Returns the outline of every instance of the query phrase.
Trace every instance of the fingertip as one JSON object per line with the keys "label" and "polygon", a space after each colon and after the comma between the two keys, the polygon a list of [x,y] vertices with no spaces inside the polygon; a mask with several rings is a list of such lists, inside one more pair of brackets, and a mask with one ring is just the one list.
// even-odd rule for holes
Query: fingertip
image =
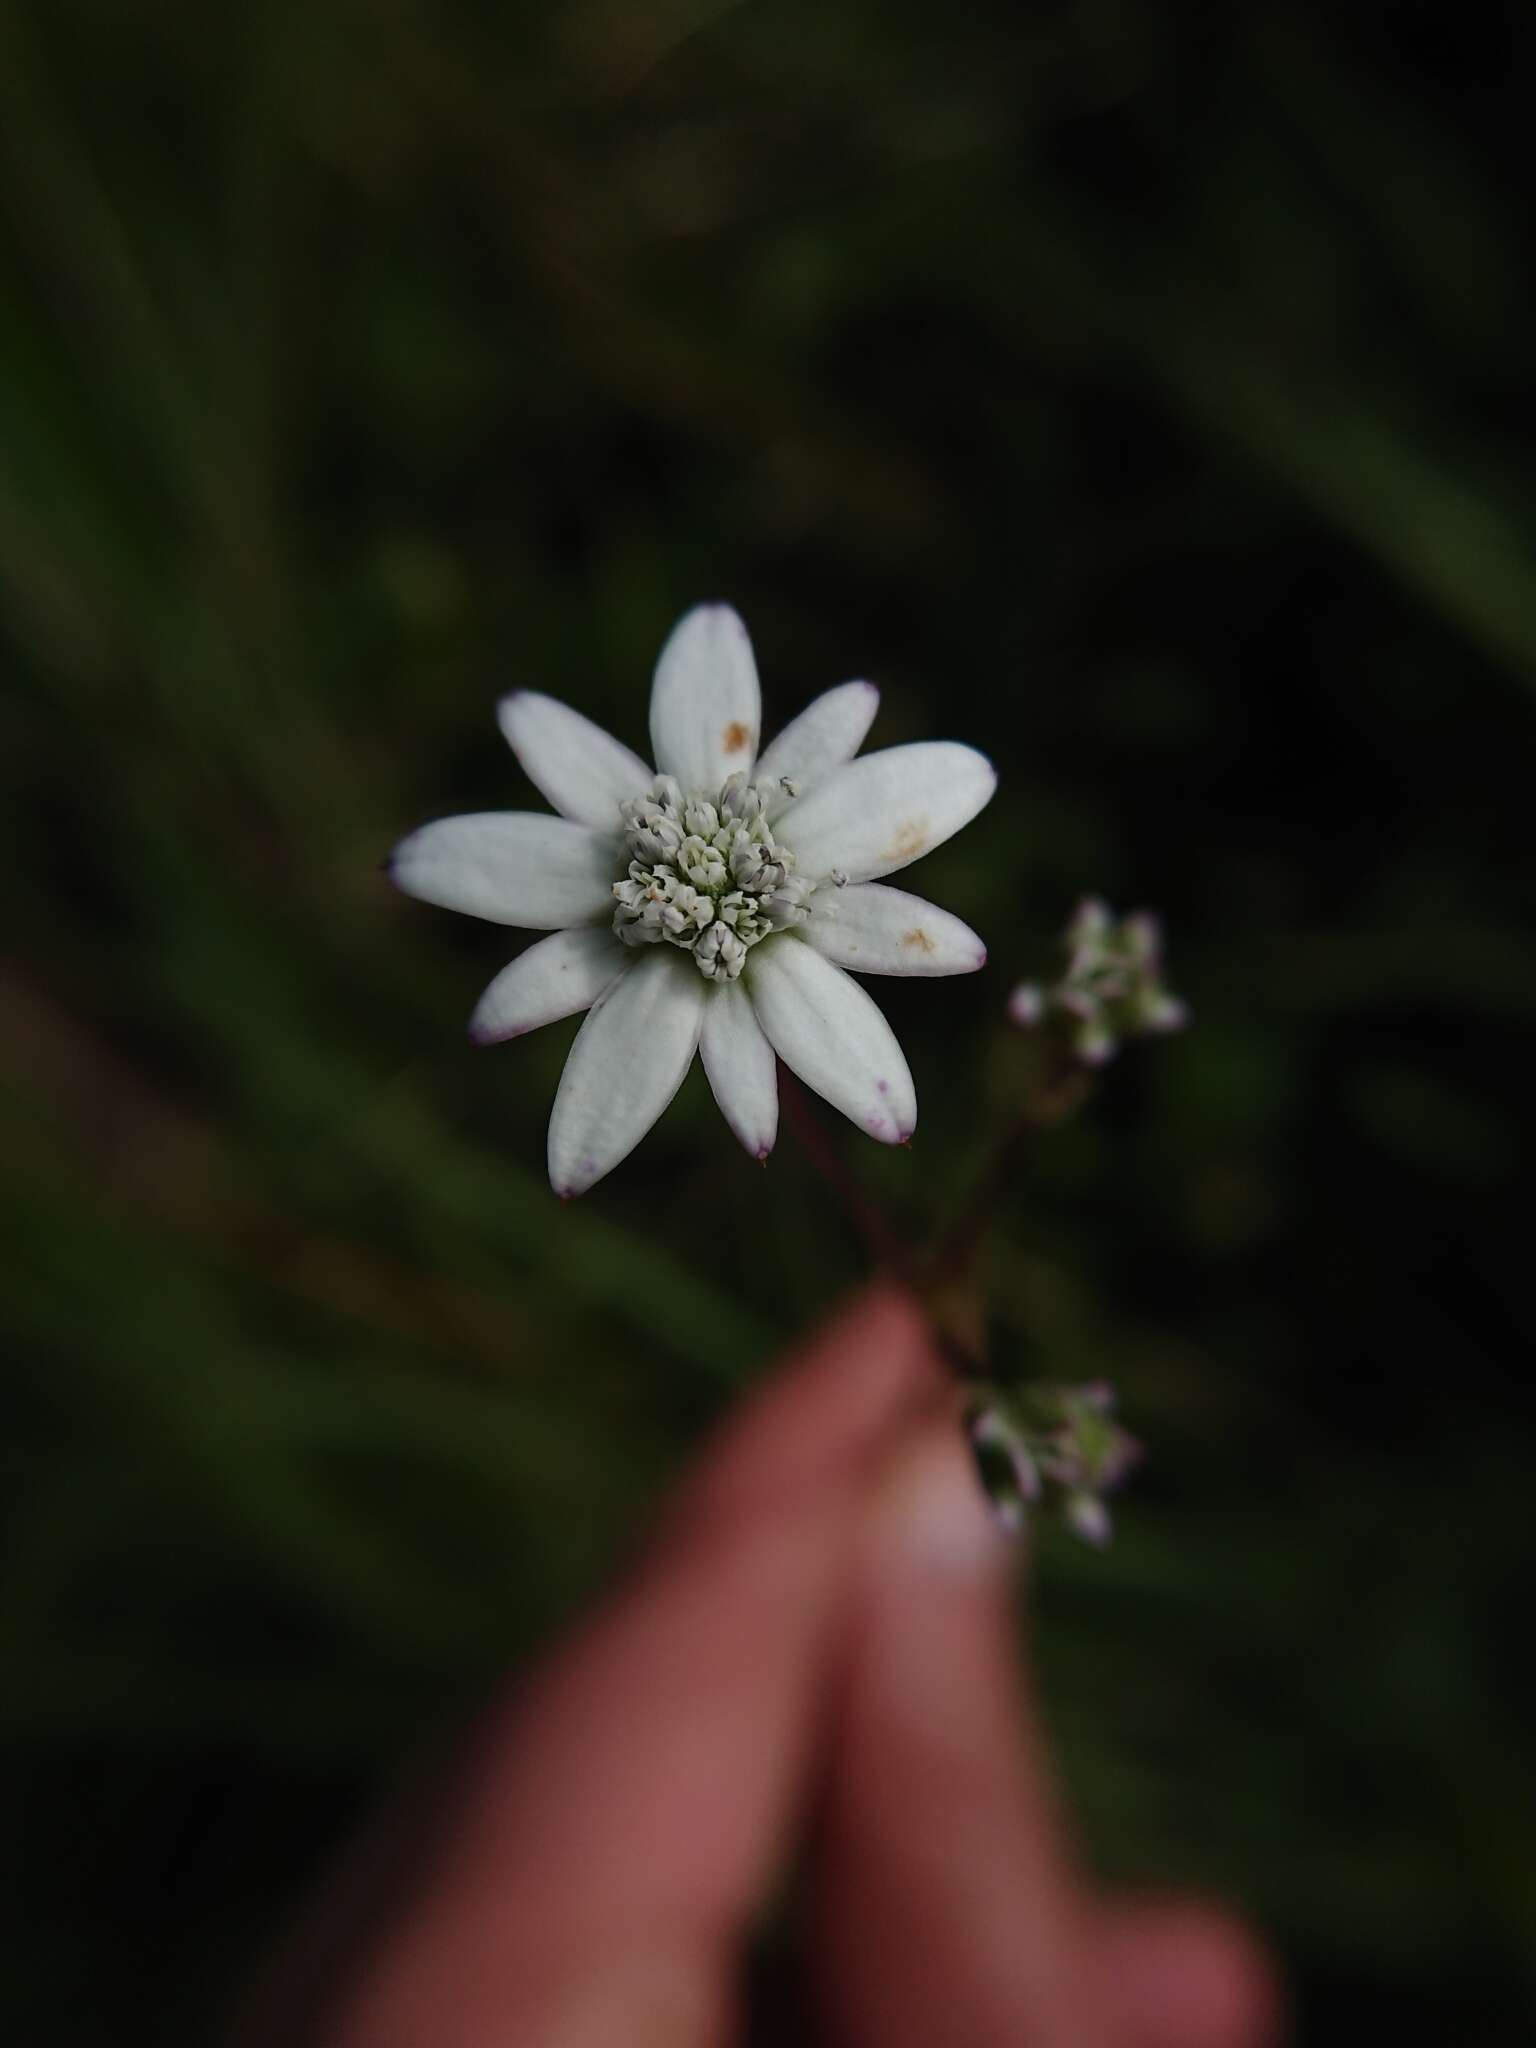
{"label": "fingertip", "polygon": [[1075,1872],[1017,1656],[1012,1575],[1020,1551],[990,1512],[952,1400],[894,1446],[863,1520],[853,1596],[844,1637],[821,1856],[818,1922],[826,1996],[851,2038],[904,2048],[941,2039],[981,2039],[1099,2040],[1080,2028],[1082,1942]]}
{"label": "fingertip", "polygon": [[1136,2048],[1276,2048],[1282,2034],[1286,2000],[1274,1958],[1252,1929],[1225,1908],[1171,1899],[1117,1907],[1106,1917],[1097,1939],[1099,1970],[1113,2023]]}
{"label": "fingertip", "polygon": [[872,1279],[842,1303],[807,1349],[818,1350],[825,1344],[837,1342],[858,1344],[865,1347],[885,1345],[898,1349],[904,1357],[921,1357],[931,1346],[931,1332],[916,1296],[893,1275],[883,1274]]}
{"label": "fingertip", "polygon": [[946,1372],[929,1325],[915,1299],[895,1281],[881,1278],[860,1291],[793,1352],[727,1423],[667,1518],[670,1531],[760,1514],[802,1493],[858,1477],[901,1419],[944,1386]]}
{"label": "fingertip", "polygon": [[875,1278],[833,1310],[831,1316],[788,1358],[784,1384],[858,1419],[854,1433],[867,1436],[867,1423],[875,1421],[879,1430],[946,1385],[946,1372],[933,1329],[917,1298],[892,1275]]}
{"label": "fingertip", "polygon": [[895,1455],[872,1504],[869,1535],[870,1567],[878,1575],[916,1571],[926,1575],[986,1581],[1005,1577],[1020,1552],[987,1500],[956,1414],[941,1413],[915,1432]]}

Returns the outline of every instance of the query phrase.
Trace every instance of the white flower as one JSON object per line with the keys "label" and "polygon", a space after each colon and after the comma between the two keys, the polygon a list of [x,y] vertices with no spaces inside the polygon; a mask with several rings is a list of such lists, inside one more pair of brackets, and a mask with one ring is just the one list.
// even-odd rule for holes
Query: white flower
{"label": "white flower", "polygon": [[625,1158],[670,1103],[698,1051],[719,1106],[743,1146],[761,1159],[773,1148],[778,1120],[775,1057],[880,1142],[903,1143],[916,1127],[916,1099],[906,1060],[878,1007],[846,971],[929,976],[975,971],[987,957],[978,936],[948,912],[878,881],[947,839],[981,810],[996,787],[992,765],[972,748],[942,741],[903,745],[854,760],[879,702],[873,685],[850,681],[815,699],[759,757],[760,689],[747,629],[729,606],[697,607],[675,626],[657,664],[650,705],[651,741],[660,773],[580,714],[537,692],[517,691],[499,706],[501,728],[525,772],[561,815],[492,812],[429,823],[402,842],[389,863],[394,882],[412,896],[502,924],[553,933],[518,956],[487,988],[471,1018],[471,1037],[489,1044],[587,1010],[562,1074],[548,1133],[550,1182],[561,1196],[579,1195]]}

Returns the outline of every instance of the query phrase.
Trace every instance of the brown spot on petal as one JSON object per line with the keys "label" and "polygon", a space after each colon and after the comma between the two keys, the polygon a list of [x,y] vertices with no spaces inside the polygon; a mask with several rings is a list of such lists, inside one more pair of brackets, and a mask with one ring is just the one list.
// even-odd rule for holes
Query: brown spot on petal
{"label": "brown spot on petal", "polygon": [[922,928],[914,928],[904,933],[900,942],[903,947],[919,950],[925,953],[932,953],[935,949],[935,943]]}
{"label": "brown spot on petal", "polygon": [[923,851],[927,843],[927,823],[926,816],[907,821],[899,827],[890,846],[883,851],[879,857],[884,861],[894,862],[911,860]]}
{"label": "brown spot on petal", "polygon": [[722,737],[723,748],[728,755],[745,750],[750,742],[750,731],[747,725],[739,721],[734,721],[725,728]]}

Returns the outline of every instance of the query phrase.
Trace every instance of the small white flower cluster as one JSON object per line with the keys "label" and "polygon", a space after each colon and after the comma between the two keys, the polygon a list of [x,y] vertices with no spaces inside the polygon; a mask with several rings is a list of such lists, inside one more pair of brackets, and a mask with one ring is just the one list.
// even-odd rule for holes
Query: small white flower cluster
{"label": "small white flower cluster", "polygon": [[1068,1526],[1085,1541],[1102,1548],[1112,1537],[1112,1522],[1104,1497],[1115,1490],[1141,1456],[1141,1446],[1114,1419],[1115,1395],[1103,1381],[1072,1387],[1031,1386],[1010,1393],[983,1394],[968,1417],[972,1440],[983,1461],[983,1477],[998,1512],[1009,1526],[1022,1529],[1029,1510],[1051,1499],[1058,1506]]}
{"label": "small white flower cluster", "polygon": [[[658,775],[649,797],[630,799],[619,806],[630,860],[625,877],[614,884],[614,932],[628,945],[667,942],[689,951],[696,967],[707,979],[735,979],[743,971],[748,949],[770,934],[807,921],[814,884],[794,874],[795,854],[774,840],[763,794],[740,771],[728,778],[713,802],[699,790],[685,794],[675,777]],[[781,794],[793,798],[797,787],[785,777]]]}
{"label": "small white flower cluster", "polygon": [[1079,904],[1062,938],[1067,967],[1058,981],[1046,987],[1034,982],[1018,984],[1009,1000],[1008,1013],[1013,1023],[1028,1029],[1052,1020],[1064,1027],[1074,1058],[1089,1066],[1101,1066],[1113,1058],[1122,1039],[1177,1032],[1188,1023],[1188,1006],[1164,987],[1162,931],[1159,919],[1146,910],[1118,918],[1102,899],[1088,897]]}

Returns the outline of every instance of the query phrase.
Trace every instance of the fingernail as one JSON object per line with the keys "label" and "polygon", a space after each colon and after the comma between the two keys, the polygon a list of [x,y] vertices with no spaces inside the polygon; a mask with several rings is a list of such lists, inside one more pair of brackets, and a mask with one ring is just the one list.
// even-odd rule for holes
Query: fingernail
{"label": "fingernail", "polygon": [[880,1517],[883,1538],[926,1572],[963,1579],[991,1578],[1008,1570],[1020,1547],[1003,1527],[987,1498],[958,1418],[931,1425],[901,1456],[884,1496]]}

